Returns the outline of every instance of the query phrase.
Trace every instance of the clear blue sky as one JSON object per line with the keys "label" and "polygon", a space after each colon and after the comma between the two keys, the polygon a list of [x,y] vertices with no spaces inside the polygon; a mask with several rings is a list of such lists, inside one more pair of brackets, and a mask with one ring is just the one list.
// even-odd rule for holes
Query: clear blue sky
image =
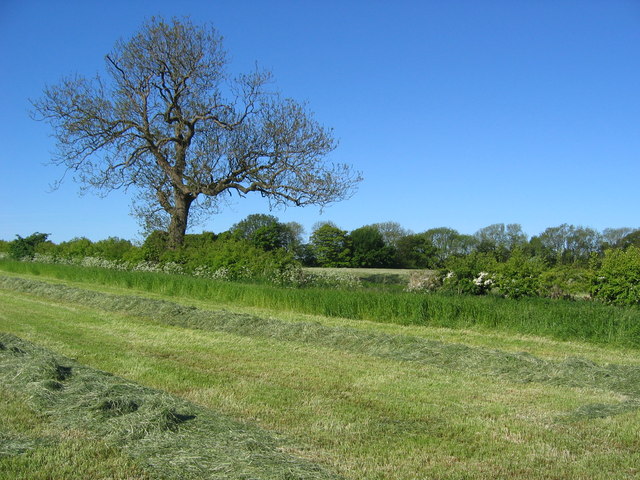
{"label": "clear blue sky", "polygon": [[[59,190],[49,193],[49,184],[63,175],[61,170],[46,165],[54,146],[48,126],[29,119],[30,100],[39,97],[44,86],[72,73],[90,76],[103,71],[104,58],[119,37],[129,38],[149,16],[190,16],[194,22],[212,22],[224,37],[234,73],[250,70],[256,63],[273,71],[282,94],[307,101],[320,122],[333,128],[340,144],[330,159],[351,164],[365,176],[355,197],[319,212],[315,207],[272,212],[283,221],[299,221],[309,230],[318,220],[330,220],[347,230],[390,219],[416,232],[444,225],[468,234],[492,223],[520,223],[530,236],[562,223],[604,228],[640,225],[640,0],[468,0],[380,1],[376,0],[152,1],[61,1],[1,0],[0,9],[0,239],[8,240],[37,231],[50,233],[56,243],[82,235],[96,241],[113,235],[134,240],[140,230],[129,212],[129,197],[117,191],[106,198],[78,194],[78,186],[69,180]],[[251,213],[269,213],[265,202],[247,197],[192,231],[223,231]]]}

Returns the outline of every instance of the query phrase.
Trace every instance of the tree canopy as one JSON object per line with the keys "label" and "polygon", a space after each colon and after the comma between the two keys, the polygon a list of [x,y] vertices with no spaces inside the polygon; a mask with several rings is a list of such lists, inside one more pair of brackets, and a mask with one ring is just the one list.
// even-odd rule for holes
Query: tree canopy
{"label": "tree canopy", "polygon": [[269,199],[270,205],[324,205],[350,197],[361,178],[348,165],[328,163],[324,158],[337,147],[331,131],[316,122],[306,106],[272,91],[270,72],[258,70],[232,78],[226,71],[227,59],[220,36],[213,27],[195,25],[188,20],[152,18],[130,40],[120,40],[106,57],[106,75],[90,79],[78,75],[65,78],[57,85],[46,87],[43,96],[34,102],[34,118],[50,122],[57,142],[57,156],[52,161],[72,172],[84,188],[93,188],[105,193],[117,188],[133,188],[136,194],[133,210],[147,231],[163,229],[168,231],[171,246],[181,246],[188,225],[200,216],[215,213],[224,199],[236,194],[241,197],[253,192]]}

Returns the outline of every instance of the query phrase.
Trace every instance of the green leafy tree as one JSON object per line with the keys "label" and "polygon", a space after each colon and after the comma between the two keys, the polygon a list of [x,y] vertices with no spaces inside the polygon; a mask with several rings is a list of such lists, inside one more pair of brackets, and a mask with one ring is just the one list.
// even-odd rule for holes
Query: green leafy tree
{"label": "green leafy tree", "polygon": [[233,225],[229,231],[236,237],[251,241],[254,237],[255,234],[260,228],[270,226],[279,222],[278,218],[272,215],[262,214],[251,214],[239,222]]}
{"label": "green leafy tree", "polygon": [[89,239],[85,237],[77,237],[68,241],[62,242],[57,246],[56,250],[58,255],[65,258],[79,258],[92,256],[93,252],[93,242]]}
{"label": "green leafy tree", "polygon": [[498,261],[506,261],[510,253],[514,248],[524,246],[528,240],[526,235],[519,224],[507,224],[500,223],[487,226],[477,231],[474,236],[478,242],[476,248],[479,252],[492,253]]}
{"label": "green leafy tree", "polygon": [[637,230],[632,228],[626,227],[619,228],[607,228],[603,230],[601,235],[602,245],[602,249],[603,251],[609,248],[616,248],[620,247],[625,248],[630,245],[623,246],[622,243],[625,238],[630,234],[634,233]]}
{"label": "green leafy tree", "polygon": [[420,234],[412,234],[404,236],[398,240],[396,250],[396,266],[403,268],[438,268],[440,260],[437,255],[438,250],[433,244],[430,239],[425,233]]}
{"label": "green leafy tree", "polygon": [[14,241],[10,242],[8,251],[11,258],[17,259],[32,258],[36,252],[37,247],[47,241],[49,234],[36,232],[26,237],[22,238],[19,234],[15,236],[17,237]]}
{"label": "green leafy tree", "polygon": [[131,251],[135,248],[131,242],[127,240],[115,237],[109,237],[109,238],[95,242],[91,248],[91,255],[101,258],[111,260],[125,260]]}
{"label": "green leafy tree", "polygon": [[289,252],[296,253],[302,241],[301,236],[304,229],[298,222],[283,223],[279,222],[278,218],[272,215],[260,214],[251,214],[244,219],[233,226],[230,231],[234,236],[250,241],[255,245],[265,250],[273,250],[279,248],[283,248]]}
{"label": "green leafy tree", "polygon": [[357,267],[376,267],[381,268],[391,266],[394,261],[394,249],[386,244],[383,236],[376,226],[363,226],[351,232],[349,236],[352,250],[352,266]]}
{"label": "green leafy tree", "polygon": [[498,268],[497,262],[493,254],[475,251],[465,256],[454,256],[449,258],[446,263],[447,277],[444,283],[444,289],[460,293],[479,295],[489,292],[493,284],[493,278]]}
{"label": "green leafy tree", "polygon": [[330,223],[324,223],[315,228],[310,238],[310,244],[315,262],[318,266],[325,267],[350,267],[351,253],[347,232]]}
{"label": "green leafy tree", "polygon": [[438,259],[438,267],[443,267],[447,258],[453,255],[467,255],[475,248],[477,241],[473,236],[461,234],[457,231],[453,229],[445,227],[440,227],[424,231],[425,236],[436,249],[436,255]]}
{"label": "green leafy tree", "polygon": [[413,233],[411,231],[404,228],[397,222],[389,221],[373,224],[372,227],[375,227],[381,234],[384,240],[385,244],[390,247],[395,248],[398,246],[398,242],[403,238]]}
{"label": "green leafy tree", "polygon": [[234,195],[258,194],[269,199],[271,205],[324,205],[350,197],[360,178],[347,165],[327,163],[324,158],[337,146],[331,131],[317,123],[305,105],[274,93],[270,72],[260,71],[232,77],[226,71],[227,59],[220,35],[211,26],[198,26],[187,20],[152,18],[131,39],[118,41],[106,58],[106,74],[90,79],[75,74],[45,89],[42,98],[34,102],[34,117],[51,124],[58,149],[54,164],[66,167],[84,187],[104,193],[120,188],[132,188],[137,194],[133,209],[146,231],[165,230],[169,233],[169,248],[178,248],[183,242],[188,225],[201,217],[216,212],[225,198]]}
{"label": "green leafy tree", "polygon": [[630,246],[634,246],[640,248],[640,230],[636,230],[626,235],[621,239],[617,242],[616,247],[624,249]]}
{"label": "green leafy tree", "polygon": [[599,251],[601,243],[601,237],[599,233],[591,228],[566,224],[559,225],[561,226],[547,228],[538,238],[548,253],[547,260],[554,262],[556,264],[564,264],[579,263],[587,266],[591,253]]}

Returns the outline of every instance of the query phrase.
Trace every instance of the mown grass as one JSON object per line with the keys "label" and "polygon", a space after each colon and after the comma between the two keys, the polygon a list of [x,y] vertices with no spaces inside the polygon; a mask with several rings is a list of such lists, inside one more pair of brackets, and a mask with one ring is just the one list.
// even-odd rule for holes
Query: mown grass
{"label": "mown grass", "polygon": [[117,448],[92,437],[87,431],[79,429],[70,429],[64,430],[52,422],[50,417],[28,406],[28,402],[24,395],[3,386],[0,390],[0,466],[0,478],[16,480],[49,480],[54,479],[77,480],[85,480],[89,478],[97,480],[148,480],[152,478],[141,466],[136,464],[130,457]]}
{"label": "mown grass", "polygon": [[[131,457],[150,473],[149,478],[186,479],[270,479],[327,480],[334,477],[308,462],[304,462],[282,453],[273,438],[262,430],[242,424],[169,395],[82,365],[11,335],[0,333],[0,375],[4,388],[23,393],[30,404],[39,411],[46,411],[49,419],[66,432],[82,432],[76,441],[58,442],[55,453],[42,446],[40,453],[47,464],[52,459],[64,459],[71,444],[83,441],[86,446],[67,459],[67,464],[58,461],[45,478],[68,478],[67,471],[73,460],[80,458],[75,467],[82,476],[73,478],[98,478],[95,474],[105,472],[100,478],[115,478],[106,468],[111,467],[111,458],[124,459],[123,465],[132,464]],[[21,455],[39,440],[8,433],[9,449],[5,448],[6,461],[0,461],[0,474],[12,472],[42,478],[41,466],[34,455]],[[91,467],[87,453],[94,453],[93,463],[100,459],[95,455],[108,454],[98,472]],[[96,442],[91,448],[86,444]]]}
{"label": "mown grass", "polygon": [[422,294],[346,289],[313,288],[295,289],[262,284],[248,284],[214,281],[183,276],[140,272],[118,272],[96,268],[37,264],[0,260],[0,269],[9,272],[94,284],[113,286],[177,297],[204,300],[214,299],[219,303],[325,316],[411,325],[431,326],[462,329],[467,328],[544,336],[560,340],[575,340],[621,347],[640,348],[640,310],[633,308],[611,307],[594,302],[555,300],[537,298],[514,300],[491,296],[479,297],[438,294]]}
{"label": "mown grass", "polygon": [[[640,415],[638,411],[639,365],[603,365],[583,358],[545,359],[484,347],[435,342],[420,335],[405,335],[422,327],[396,327],[383,334],[368,323],[333,320],[317,324],[187,308],[169,301],[106,295],[96,299],[95,292],[46,286],[27,293],[5,288],[2,292],[1,329],[19,335],[91,366],[173,394],[204,407],[255,423],[292,439],[286,451],[324,465],[348,479],[408,480],[418,478],[461,479],[513,478],[518,479],[632,479],[640,475]],[[586,347],[565,343],[566,356],[584,352]]]}

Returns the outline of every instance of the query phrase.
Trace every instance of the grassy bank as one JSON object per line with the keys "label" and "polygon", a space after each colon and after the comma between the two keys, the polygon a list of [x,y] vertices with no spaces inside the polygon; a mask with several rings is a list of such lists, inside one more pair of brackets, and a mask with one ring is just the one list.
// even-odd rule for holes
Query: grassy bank
{"label": "grassy bank", "polygon": [[333,317],[412,325],[481,329],[531,335],[541,335],[560,340],[575,340],[621,347],[640,348],[640,310],[633,308],[611,307],[594,302],[554,300],[537,298],[514,300],[491,296],[479,297],[437,294],[419,294],[400,292],[371,291],[366,289],[286,288],[271,285],[222,282],[184,276],[141,272],[122,272],[95,268],[15,262],[0,259],[0,270],[46,278],[125,288],[175,297],[202,300],[214,299],[219,303]]}
{"label": "grassy bank", "polygon": [[[296,322],[211,311],[174,304],[169,296],[159,299],[102,294],[90,290],[44,285],[42,290],[21,291],[5,286],[0,292],[2,329],[97,369],[103,370],[150,388],[165,391],[203,408],[244,420],[288,438],[286,452],[320,464],[348,479],[405,480],[420,478],[460,479],[580,479],[637,478],[640,461],[639,369],[638,365],[600,364],[584,357],[552,360],[536,357],[529,353],[511,354],[491,346],[481,347],[432,340],[405,334],[425,327],[392,327],[383,335],[366,322],[333,321]],[[586,353],[584,347],[566,343],[562,348],[568,357]],[[608,349],[609,362],[624,361],[625,356]]]}

